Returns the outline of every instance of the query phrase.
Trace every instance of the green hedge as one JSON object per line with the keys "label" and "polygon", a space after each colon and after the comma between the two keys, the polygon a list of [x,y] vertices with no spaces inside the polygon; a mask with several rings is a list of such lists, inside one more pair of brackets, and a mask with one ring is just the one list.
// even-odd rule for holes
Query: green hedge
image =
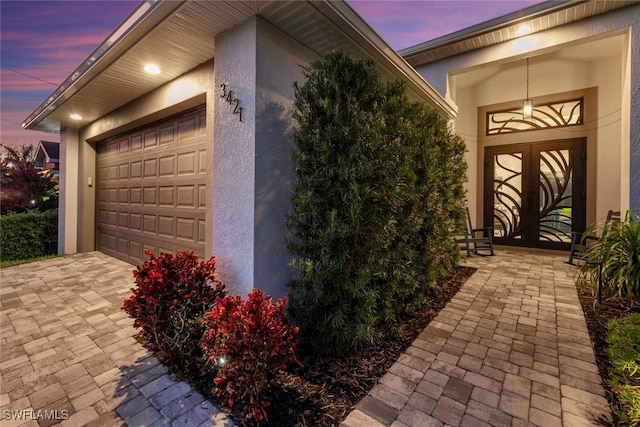
{"label": "green hedge", "polygon": [[608,329],[606,341],[609,346],[607,350],[611,364],[609,371],[610,376],[608,383],[618,398],[620,405],[615,411],[619,421],[618,425],[640,426],[640,313],[633,313],[626,316],[609,321],[607,325]]}
{"label": "green hedge", "polygon": [[291,318],[300,326],[303,345],[308,344],[318,353],[360,352],[373,343],[382,341],[386,333],[396,333],[400,327],[399,318],[407,311],[418,310],[429,297],[438,278],[445,276],[458,260],[459,250],[454,240],[456,226],[464,216],[464,184],[466,177],[465,142],[451,132],[445,119],[427,105],[411,102],[401,81],[385,83],[378,74],[373,61],[349,57],[341,52],[333,52],[304,70],[306,80],[303,85],[296,84],[293,117],[298,122],[292,138],[295,146],[292,156],[296,179],[293,185],[292,209],[287,218],[292,235],[286,244],[293,256],[291,263],[299,277],[290,283],[289,304]]}
{"label": "green hedge", "polygon": [[22,260],[56,254],[58,242],[58,213],[57,209],[41,212],[33,210],[20,213],[10,213],[0,216],[0,261]]}

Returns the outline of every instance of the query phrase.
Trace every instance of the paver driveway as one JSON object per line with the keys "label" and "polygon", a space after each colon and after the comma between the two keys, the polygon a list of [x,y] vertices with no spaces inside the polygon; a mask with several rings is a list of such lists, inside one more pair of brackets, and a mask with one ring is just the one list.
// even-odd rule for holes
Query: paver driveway
{"label": "paver driveway", "polygon": [[136,332],[132,327],[132,320],[120,309],[133,284],[133,266],[100,253],[92,252],[12,267],[0,270],[0,423],[3,427],[15,425],[108,426],[233,426],[232,422],[185,383],[173,381],[167,374],[167,370],[133,338]]}
{"label": "paver driveway", "polygon": [[[470,257],[466,262],[479,269],[347,418],[343,426],[421,426],[595,426],[599,417],[611,417],[574,284],[575,268],[564,265],[564,257],[502,250],[493,258]],[[133,283],[130,265],[94,251],[0,270],[0,425],[119,426],[201,426],[232,425],[231,421],[186,384],[172,381],[165,369],[135,341],[132,321],[120,308]],[[24,420],[53,415],[58,420]],[[10,420],[19,415],[23,420]]]}

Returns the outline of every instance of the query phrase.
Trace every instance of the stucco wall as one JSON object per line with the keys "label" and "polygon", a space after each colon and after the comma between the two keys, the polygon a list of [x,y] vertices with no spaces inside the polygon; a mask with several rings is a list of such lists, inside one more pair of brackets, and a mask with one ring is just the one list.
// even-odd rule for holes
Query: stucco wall
{"label": "stucco wall", "polygon": [[215,39],[215,58],[214,85],[216,93],[220,93],[222,83],[231,91],[243,109],[241,122],[238,115],[233,114],[233,107],[224,99],[219,96],[214,97],[214,151],[213,238],[213,254],[216,258],[219,278],[236,293],[246,295],[253,286],[253,271],[255,168],[254,169],[255,149],[256,37],[256,23],[254,18]]}
{"label": "stucco wall", "polygon": [[478,197],[477,187],[476,183],[482,182],[482,171],[479,167],[477,129],[477,106],[480,105],[477,99],[476,89],[473,87],[467,87],[462,91],[452,90],[452,93],[458,94],[458,99],[456,102],[458,106],[458,116],[453,122],[454,132],[465,140],[466,146],[465,159],[468,165],[467,176],[467,181],[465,185],[467,203],[473,223],[474,227],[481,225],[481,218],[479,215],[482,209],[479,206],[480,201]]}
{"label": "stucco wall", "polygon": [[626,200],[622,199],[621,189],[622,175],[620,167],[623,147],[628,143],[622,142],[621,110],[622,88],[622,55],[616,55],[607,60],[593,61],[586,66],[587,76],[587,86],[598,87],[597,136],[597,160],[596,205],[596,216],[593,220],[605,217],[608,210],[624,210],[623,204],[626,204]]}
{"label": "stucco wall", "polygon": [[291,109],[294,95],[292,82],[302,79],[301,65],[306,65],[316,57],[314,53],[260,18],[255,18],[216,39],[215,87],[218,92],[221,84],[227,84],[243,108],[242,122],[232,113],[233,107],[220,97],[215,99],[214,154],[214,189],[213,253],[216,257],[221,278],[234,292],[245,295],[255,286],[276,298],[287,294],[286,286],[293,274],[287,264],[290,258],[284,244],[286,234],[285,215],[290,206],[290,187],[293,175],[289,154],[291,148],[290,133],[292,128]]}
{"label": "stucco wall", "polygon": [[124,106],[104,116],[82,129],[82,139],[94,142],[101,141],[116,135],[125,133],[131,130],[163,119],[172,115],[178,114],[185,110],[205,103],[205,94],[212,91],[213,61],[210,60],[164,85],[146,94]]}
{"label": "stucco wall", "polygon": [[[524,57],[531,57],[530,96],[534,97],[590,87],[598,87],[597,128],[594,139],[598,148],[589,152],[597,157],[596,177],[590,176],[590,188],[598,193],[588,216],[588,222],[604,216],[608,209],[625,209],[630,205],[638,214],[640,207],[640,63],[640,43],[640,26],[637,18],[640,11],[639,4],[606,14],[498,45],[460,55],[420,67],[418,71],[442,94],[451,97],[460,108],[455,128],[467,141],[469,149],[467,156],[470,179],[482,183],[482,167],[475,136],[477,131],[476,107],[523,98],[526,94],[526,76],[524,67],[510,61],[519,61],[522,65]],[[602,37],[617,37],[620,41],[618,51],[588,60],[575,61],[570,58],[557,57],[554,53],[560,49],[571,48],[587,40],[592,41]],[[472,84],[465,82],[464,74],[480,73],[484,63],[500,68],[500,72]],[[468,187],[471,210],[477,212],[476,218],[480,219],[480,192],[473,182]],[[450,92],[446,93],[448,83]]]}
{"label": "stucco wall", "polygon": [[61,131],[60,146],[60,162],[62,166],[60,171],[59,184],[58,240],[58,255],[75,253],[78,249],[78,217],[77,213],[78,209],[78,178],[79,142],[77,129],[64,129]]}
{"label": "stucco wall", "polygon": [[[640,215],[640,18],[640,3],[632,9],[631,17],[636,21],[629,34],[630,39],[628,60],[630,64],[628,73],[624,73],[629,76],[625,81],[625,90],[631,94],[629,104],[626,104],[626,98],[623,106],[624,126],[628,120],[630,140],[628,145],[629,149],[629,201],[629,207],[635,214]],[[625,150],[624,157],[628,154]]]}
{"label": "stucco wall", "polygon": [[293,279],[293,271],[286,265],[291,256],[285,248],[284,242],[287,231],[284,216],[291,206],[291,191],[294,175],[289,153],[293,147],[290,137],[293,127],[291,112],[294,96],[293,81],[302,82],[304,78],[301,67],[316,59],[317,55],[263,20],[258,18],[257,61],[256,138],[255,213],[254,279],[255,286],[274,296],[283,296],[287,293],[286,284]]}

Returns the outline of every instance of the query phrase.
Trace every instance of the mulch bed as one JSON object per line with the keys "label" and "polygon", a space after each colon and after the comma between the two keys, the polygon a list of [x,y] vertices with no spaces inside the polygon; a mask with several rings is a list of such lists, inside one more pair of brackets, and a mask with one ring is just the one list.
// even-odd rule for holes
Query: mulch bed
{"label": "mulch bed", "polygon": [[[387,337],[384,342],[371,348],[361,355],[338,357],[328,357],[302,353],[297,354],[303,367],[291,367],[277,377],[266,397],[272,404],[267,409],[269,420],[261,425],[282,427],[293,426],[299,427],[306,426],[330,427],[339,425],[371,389],[452,297],[456,294],[467,279],[475,272],[475,268],[460,266],[449,277],[440,281],[427,305],[420,312],[407,314],[403,321],[403,331],[401,335]],[[597,304],[592,287],[581,285],[577,289],[594,349],[597,364],[602,378],[608,378],[609,360],[606,350],[607,322],[611,319],[621,317],[632,312],[640,312],[640,302],[631,303],[616,297],[603,299]],[[219,399],[209,393],[213,378],[199,377],[194,383],[201,393],[211,401],[219,405]],[[620,406],[616,396],[603,380],[608,401],[614,413]],[[231,413],[231,417],[237,425],[246,426],[239,414]],[[612,427],[620,424],[614,417],[613,423],[599,420],[603,425]]]}
{"label": "mulch bed", "polygon": [[[582,285],[577,287],[579,299],[581,303],[589,332],[593,345],[597,363],[609,403],[615,415],[615,411],[619,409],[620,405],[617,398],[605,381],[609,377],[608,370],[610,365],[610,361],[607,352],[607,345],[605,340],[607,333],[607,322],[612,319],[622,317],[630,313],[635,312],[640,313],[640,303],[636,302],[634,303],[623,300],[619,297],[603,298],[601,302],[597,303],[593,290],[590,286]],[[600,420],[603,425],[615,426],[619,425],[618,420],[615,419],[613,424]]]}
{"label": "mulch bed", "polygon": [[[278,376],[270,388],[267,398],[271,403],[267,410],[269,420],[261,425],[282,427],[291,426],[338,426],[373,387],[376,383],[446,304],[458,291],[464,282],[475,272],[475,268],[459,266],[444,280],[439,281],[423,310],[419,312],[407,314],[403,320],[403,330],[400,335],[387,337],[384,342],[371,348],[361,355],[340,357],[323,357],[298,351],[302,367],[292,367]],[[219,400],[208,393],[207,387],[211,387],[210,379],[200,378],[198,390],[216,404]],[[235,414],[230,414],[237,425],[244,425],[242,419]]]}

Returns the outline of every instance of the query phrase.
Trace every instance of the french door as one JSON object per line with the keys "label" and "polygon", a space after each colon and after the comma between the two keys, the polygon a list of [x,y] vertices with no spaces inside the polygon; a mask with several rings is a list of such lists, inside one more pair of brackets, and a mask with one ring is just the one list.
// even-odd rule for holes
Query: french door
{"label": "french door", "polygon": [[586,225],[586,186],[585,182],[586,164],[586,141],[583,137],[577,139],[485,147],[484,214],[484,225],[493,227],[493,237],[496,244],[554,249],[569,249],[572,231],[582,232]]}

